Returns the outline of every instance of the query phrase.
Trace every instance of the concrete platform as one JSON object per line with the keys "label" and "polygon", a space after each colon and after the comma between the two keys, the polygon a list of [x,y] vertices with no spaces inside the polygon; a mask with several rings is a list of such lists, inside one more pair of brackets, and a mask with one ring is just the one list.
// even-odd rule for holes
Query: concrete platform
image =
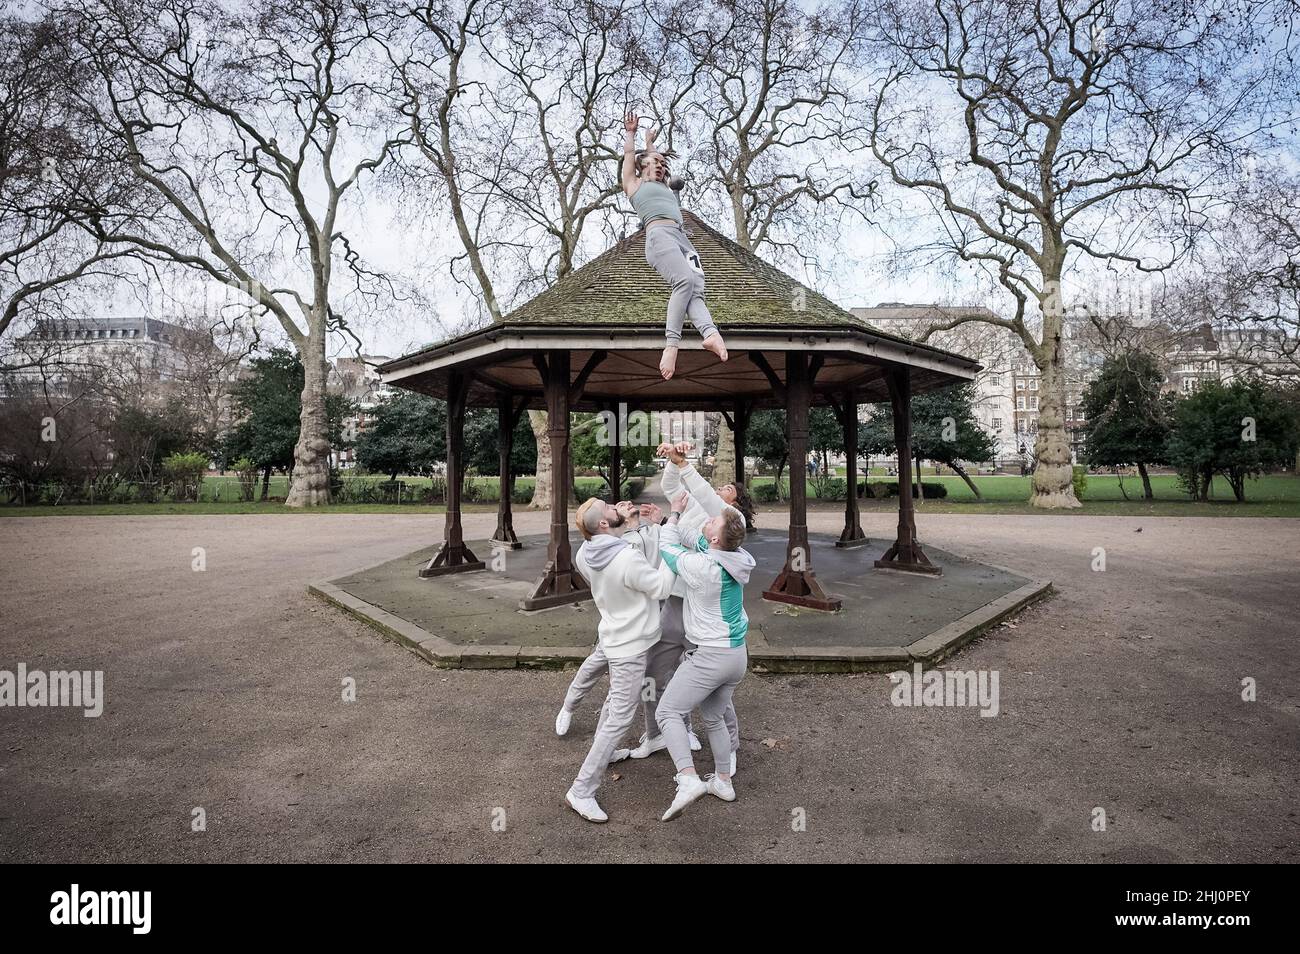
{"label": "concrete platform", "polygon": [[[835,548],[832,535],[810,534],[813,566],[825,590],[843,599],[843,609],[827,613],[761,599],[761,592],[783,565],[787,534],[781,530],[759,530],[749,536],[745,545],[758,561],[758,571],[746,590],[745,607],[750,620],[749,651],[754,670],[787,672],[884,671],[941,661],[977,635],[1050,591],[1051,581],[1034,580],[1000,567],[974,562],[925,544],[928,557],[944,571],[937,577],[871,568],[890,543],[885,539],[852,549]],[[546,536],[522,537],[523,550],[494,552],[487,540],[466,541],[489,569],[421,579],[417,571],[436,551],[436,544],[400,558],[309,587],[309,591],[339,607],[438,666],[468,668],[560,667],[579,664],[594,645],[597,616],[591,601],[529,612],[518,609],[545,562]]]}

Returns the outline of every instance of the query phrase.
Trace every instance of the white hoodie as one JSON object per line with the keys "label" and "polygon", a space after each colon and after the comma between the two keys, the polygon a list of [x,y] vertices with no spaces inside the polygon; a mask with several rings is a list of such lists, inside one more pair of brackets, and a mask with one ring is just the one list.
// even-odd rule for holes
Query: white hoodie
{"label": "white hoodie", "polygon": [[[680,543],[687,548],[702,552],[708,549],[708,542],[702,536],[703,525],[710,519],[719,515],[726,509],[734,510],[743,517],[739,510],[723,502],[711,485],[689,464],[679,467],[669,460],[665,466],[661,480],[661,490],[670,503],[684,488],[690,495],[686,508],[679,517],[677,529],[680,535]],[[685,597],[688,588],[684,580],[679,576],[673,587],[672,596]]]}
{"label": "white hoodie", "polygon": [[697,646],[716,648],[734,648],[745,644],[748,621],[743,605],[743,589],[755,565],[754,557],[742,548],[733,551],[711,548],[702,551],[689,549],[679,543],[679,528],[670,522],[662,528],[660,538],[662,559],[686,586],[683,609],[685,637]]}
{"label": "white hoodie", "polygon": [[660,637],[660,600],[668,598],[675,576],[664,562],[652,567],[643,553],[641,542],[648,543],[656,534],[650,532],[639,536],[629,531],[626,538],[609,534],[598,534],[580,546],[574,558],[575,567],[588,582],[601,618],[598,625],[599,645],[607,657],[614,659],[631,657],[649,650]]}

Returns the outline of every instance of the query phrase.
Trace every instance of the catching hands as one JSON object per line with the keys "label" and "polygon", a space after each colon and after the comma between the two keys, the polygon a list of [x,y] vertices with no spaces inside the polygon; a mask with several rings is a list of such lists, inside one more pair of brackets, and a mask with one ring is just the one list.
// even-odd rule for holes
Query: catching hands
{"label": "catching hands", "polygon": [[657,525],[661,522],[663,515],[662,509],[658,505],[651,503],[647,503],[640,506],[640,513],[641,519],[651,524]]}
{"label": "catching hands", "polygon": [[689,452],[691,445],[687,442],[671,443],[665,442],[660,444],[656,451],[657,456],[665,457],[677,466],[683,466],[686,462],[685,453]]}

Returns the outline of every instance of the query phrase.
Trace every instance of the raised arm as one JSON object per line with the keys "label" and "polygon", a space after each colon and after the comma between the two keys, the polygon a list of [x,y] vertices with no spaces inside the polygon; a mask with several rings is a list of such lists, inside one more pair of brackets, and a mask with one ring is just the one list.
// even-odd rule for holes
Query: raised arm
{"label": "raised arm", "polygon": [[710,518],[719,516],[726,506],[714,489],[695,469],[690,463],[678,469],[680,482],[690,494],[693,500],[700,505]]}
{"label": "raised arm", "polygon": [[636,135],[639,124],[639,119],[634,110],[628,110],[625,115],[625,129],[624,152],[621,169],[621,178],[623,190],[629,198],[636,190],[638,183],[635,168],[635,161]]}
{"label": "raised arm", "polygon": [[684,442],[677,445],[663,445],[667,450],[668,463],[665,468],[665,481],[663,485],[666,494],[670,489],[666,479],[667,467],[673,467],[674,471],[669,500],[683,489],[688,492],[693,500],[712,518],[720,515],[726,506],[713,488],[694,468],[685,458],[685,454],[691,446]]}

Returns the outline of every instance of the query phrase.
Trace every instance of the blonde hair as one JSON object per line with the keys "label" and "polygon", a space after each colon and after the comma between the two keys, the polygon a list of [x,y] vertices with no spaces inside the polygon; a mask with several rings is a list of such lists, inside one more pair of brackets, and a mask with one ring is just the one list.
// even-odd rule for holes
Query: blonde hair
{"label": "blonde hair", "polygon": [[720,549],[731,551],[738,550],[746,537],[746,523],[744,517],[734,509],[727,508],[722,512],[723,526],[719,541]]}
{"label": "blonde hair", "polygon": [[604,518],[604,501],[598,497],[590,497],[579,506],[575,514],[575,526],[584,539],[590,541],[597,531],[588,528],[588,514],[594,505],[601,507],[601,512],[594,522],[598,525],[600,520]]}

